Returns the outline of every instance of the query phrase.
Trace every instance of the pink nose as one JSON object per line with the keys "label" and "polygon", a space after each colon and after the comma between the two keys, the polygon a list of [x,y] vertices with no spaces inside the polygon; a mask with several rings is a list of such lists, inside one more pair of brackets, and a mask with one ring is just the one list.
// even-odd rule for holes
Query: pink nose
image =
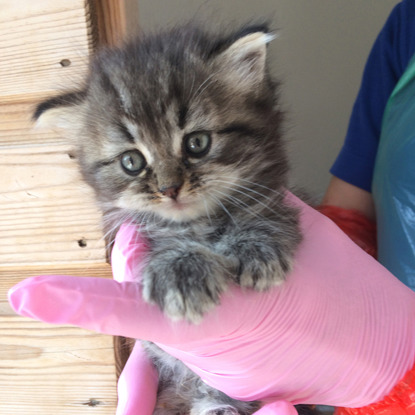
{"label": "pink nose", "polygon": [[164,187],[160,188],[160,191],[163,195],[168,197],[174,200],[176,200],[178,196],[181,187],[181,183],[180,185],[175,185],[167,187]]}

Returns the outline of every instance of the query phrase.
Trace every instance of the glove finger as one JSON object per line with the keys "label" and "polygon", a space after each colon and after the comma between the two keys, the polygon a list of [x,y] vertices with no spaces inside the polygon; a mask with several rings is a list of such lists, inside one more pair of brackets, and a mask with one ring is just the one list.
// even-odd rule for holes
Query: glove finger
{"label": "glove finger", "polygon": [[15,286],[9,291],[9,301],[12,307],[18,314],[53,324],[69,324],[102,333],[159,342],[166,344],[177,343],[201,338],[210,333],[221,334],[217,327],[217,319],[209,324],[193,325],[184,321],[173,322],[163,315],[162,311],[155,305],[147,303],[142,299],[141,285],[130,282],[119,283],[108,279],[100,278],[54,275],[28,278]]}
{"label": "glove finger", "polygon": [[[162,326],[166,325],[165,319],[156,307],[141,301],[141,289],[139,285],[131,282],[121,283],[112,280],[101,278],[65,276],[60,275],[30,277],[9,290],[9,301],[14,310],[19,314],[49,323],[56,324],[71,324],[99,332],[114,335],[136,338],[143,332],[148,335],[148,320],[159,320]],[[138,330],[141,326],[142,330]]]}
{"label": "glove finger", "polygon": [[146,354],[140,343],[136,342],[132,352],[118,381],[118,396],[117,415],[152,415],[156,404],[158,383],[158,377],[157,372]]}

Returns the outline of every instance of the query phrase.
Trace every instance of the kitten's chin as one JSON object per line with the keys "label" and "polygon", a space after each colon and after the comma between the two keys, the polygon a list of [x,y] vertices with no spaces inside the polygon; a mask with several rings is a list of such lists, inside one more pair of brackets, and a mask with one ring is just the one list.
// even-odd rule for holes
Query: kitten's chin
{"label": "kitten's chin", "polygon": [[141,212],[144,218],[146,217],[146,213],[155,215],[166,220],[180,223],[192,221],[204,216],[209,216],[209,215],[214,207],[209,200],[199,200],[179,199],[178,201],[174,200],[165,200],[160,203],[150,203],[147,201],[143,202],[133,198],[122,197],[117,202],[117,207],[130,212]]}
{"label": "kitten's chin", "polygon": [[206,214],[206,210],[204,208],[202,209],[198,205],[194,203],[172,202],[159,207],[155,212],[165,219],[177,222],[186,222],[194,220]]}

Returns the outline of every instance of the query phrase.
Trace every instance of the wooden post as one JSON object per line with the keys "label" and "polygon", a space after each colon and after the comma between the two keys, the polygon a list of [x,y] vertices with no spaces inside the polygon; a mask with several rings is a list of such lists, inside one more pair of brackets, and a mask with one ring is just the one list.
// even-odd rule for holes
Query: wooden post
{"label": "wooden post", "polygon": [[98,38],[98,43],[101,45],[107,45],[112,46],[117,45],[126,37],[126,27],[125,4],[124,0],[90,0],[90,4],[92,9],[92,16],[94,16],[94,21]]}
{"label": "wooden post", "polygon": [[43,99],[78,87],[86,75],[90,56],[99,44],[115,44],[125,36],[124,1],[99,0],[0,0],[0,35],[1,43],[0,76],[0,391],[0,414],[80,415],[89,413],[114,415],[116,406],[116,388],[112,338],[72,327],[54,327],[16,316],[7,302],[7,290],[25,277],[42,274],[63,274],[111,278],[111,270],[106,261],[105,245],[101,231],[100,218],[92,193],[80,178],[76,164],[71,155],[71,146],[58,132],[33,130],[31,115],[37,103]]}

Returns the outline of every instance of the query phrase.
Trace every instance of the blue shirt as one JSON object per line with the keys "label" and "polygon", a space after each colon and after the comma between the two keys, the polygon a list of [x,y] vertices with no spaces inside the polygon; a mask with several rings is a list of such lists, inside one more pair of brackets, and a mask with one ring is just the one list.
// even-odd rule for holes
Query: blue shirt
{"label": "blue shirt", "polygon": [[374,165],[379,142],[382,120],[385,107],[390,95],[407,66],[415,51],[415,0],[404,0],[394,8],[374,44],[367,61],[364,72],[360,89],[353,108],[345,141],[343,146],[330,172],[335,176],[364,190],[371,191]]}

